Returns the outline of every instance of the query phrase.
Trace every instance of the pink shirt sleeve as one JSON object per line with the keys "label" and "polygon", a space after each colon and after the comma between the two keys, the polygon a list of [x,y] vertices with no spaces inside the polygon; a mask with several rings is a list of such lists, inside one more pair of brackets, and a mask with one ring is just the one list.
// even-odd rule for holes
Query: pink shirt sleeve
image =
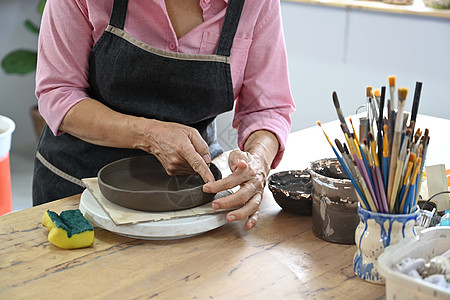
{"label": "pink shirt sleeve", "polygon": [[237,100],[233,125],[238,130],[238,145],[242,149],[249,135],[255,131],[264,129],[275,134],[280,144],[279,150],[271,166],[274,169],[279,163],[283,155],[287,138],[291,127],[291,115],[294,111],[295,107],[290,90],[288,72],[287,58],[281,20],[279,1],[273,1],[273,6],[265,13],[266,17],[256,25],[251,46],[249,50],[248,59],[241,90]]}
{"label": "pink shirt sleeve", "polygon": [[59,126],[68,111],[78,102],[89,97],[86,91],[88,87],[88,59],[93,42],[92,37],[92,26],[88,19],[86,9],[81,1],[48,1],[45,10],[42,20],[38,48],[39,53],[36,74],[36,94],[40,112],[55,135],[60,133]]}

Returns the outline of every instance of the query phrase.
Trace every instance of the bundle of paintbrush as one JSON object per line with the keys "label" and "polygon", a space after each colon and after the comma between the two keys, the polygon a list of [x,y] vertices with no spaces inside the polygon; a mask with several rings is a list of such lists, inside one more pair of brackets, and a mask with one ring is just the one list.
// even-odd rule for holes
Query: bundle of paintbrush
{"label": "bundle of paintbrush", "polygon": [[[414,131],[422,83],[417,81],[411,114],[404,111],[404,107],[408,92],[408,88],[397,88],[398,95],[397,108],[395,108],[395,76],[389,76],[390,97],[384,110],[385,102],[386,86],[372,92],[372,87],[366,87],[366,96],[367,116],[360,119],[359,139],[351,118],[349,118],[352,130],[350,130],[342,112],[336,92],[333,92],[333,100],[346,142],[342,143],[335,138],[336,149],[323,129],[326,138],[353,185],[363,208],[383,213],[400,214],[410,213],[417,204],[423,174],[425,158],[429,141],[429,133],[427,128],[423,133],[420,129]],[[320,127],[322,123],[316,122]]]}

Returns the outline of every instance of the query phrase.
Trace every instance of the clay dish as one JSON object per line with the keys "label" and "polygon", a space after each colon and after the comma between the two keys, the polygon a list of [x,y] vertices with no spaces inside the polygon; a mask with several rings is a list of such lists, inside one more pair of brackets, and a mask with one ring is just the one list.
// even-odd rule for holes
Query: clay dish
{"label": "clay dish", "polygon": [[[199,175],[179,176],[169,176],[159,161],[153,156],[149,155],[122,159],[111,163],[103,167],[98,173],[98,180],[100,191],[107,200],[124,207],[137,210],[158,212],[165,211],[173,211],[191,208],[204,204],[211,201],[216,194],[210,193],[204,193],[202,189],[204,182]],[[211,162],[210,169],[216,180],[221,179],[221,171]]]}
{"label": "clay dish", "polygon": [[312,186],[311,177],[308,171],[304,170],[303,171],[295,170],[290,171],[286,171],[275,173],[268,178],[268,186],[273,195],[276,202],[282,209],[295,214],[302,215],[312,215],[312,202],[311,198]]}

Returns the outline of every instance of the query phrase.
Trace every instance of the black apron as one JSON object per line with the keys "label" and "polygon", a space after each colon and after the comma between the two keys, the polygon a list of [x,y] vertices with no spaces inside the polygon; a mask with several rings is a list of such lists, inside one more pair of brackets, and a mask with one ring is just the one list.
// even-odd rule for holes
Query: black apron
{"label": "black apron", "polygon": [[[89,78],[90,88],[88,92],[90,97],[121,113],[183,124],[196,128],[209,146],[212,159],[223,152],[216,138],[215,118],[218,114],[231,110],[234,102],[233,88],[230,67],[230,53],[242,10],[244,0],[230,0],[227,9],[216,53],[215,55],[205,55],[178,53],[161,50],[138,40],[123,31],[127,12],[128,0],[114,0],[110,23],[92,49],[89,59]],[[109,163],[122,158],[149,154],[141,150],[105,147],[92,144],[65,133],[55,137],[46,125],[38,143],[33,182],[33,206],[80,193],[84,190],[81,178],[96,177],[100,168]]]}

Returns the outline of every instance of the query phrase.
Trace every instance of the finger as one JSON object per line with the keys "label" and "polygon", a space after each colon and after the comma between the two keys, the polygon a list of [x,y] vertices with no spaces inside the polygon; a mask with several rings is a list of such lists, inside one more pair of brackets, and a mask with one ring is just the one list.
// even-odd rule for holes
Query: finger
{"label": "finger", "polygon": [[231,222],[234,221],[242,220],[246,218],[249,218],[246,223],[250,223],[245,225],[252,225],[249,229],[255,225],[258,218],[258,216],[254,214],[259,210],[259,208],[262,199],[262,195],[259,193],[253,196],[244,206],[227,214],[227,220]]}
{"label": "finger", "polygon": [[186,161],[187,161],[194,171],[200,175],[204,181],[206,183],[215,181],[215,179],[207,164],[199,154],[197,153],[192,145],[188,146],[183,148],[185,149],[182,151],[182,155]]}
{"label": "finger", "polygon": [[238,170],[225,178],[222,179],[217,181],[211,182],[208,183],[203,186],[203,191],[207,193],[216,193],[220,191],[231,189],[249,180],[248,176],[245,176],[244,172]]}
{"label": "finger", "polygon": [[215,209],[226,209],[235,207],[239,207],[241,206],[254,196],[258,191],[255,190],[255,189],[248,186],[244,186],[236,192],[226,197],[221,198],[217,199],[212,202],[212,208]]}
{"label": "finger", "polygon": [[195,150],[202,158],[205,162],[208,165],[211,161],[211,156],[210,154],[208,145],[201,136],[197,130],[193,130],[188,133],[188,135]]}
{"label": "finger", "polygon": [[245,152],[239,150],[235,150],[230,153],[228,161],[230,170],[233,172],[238,168],[244,169],[248,167],[248,158]]}
{"label": "finger", "polygon": [[253,228],[256,224],[259,218],[259,210],[258,210],[248,218],[247,222],[245,224],[246,228],[249,229]]}

